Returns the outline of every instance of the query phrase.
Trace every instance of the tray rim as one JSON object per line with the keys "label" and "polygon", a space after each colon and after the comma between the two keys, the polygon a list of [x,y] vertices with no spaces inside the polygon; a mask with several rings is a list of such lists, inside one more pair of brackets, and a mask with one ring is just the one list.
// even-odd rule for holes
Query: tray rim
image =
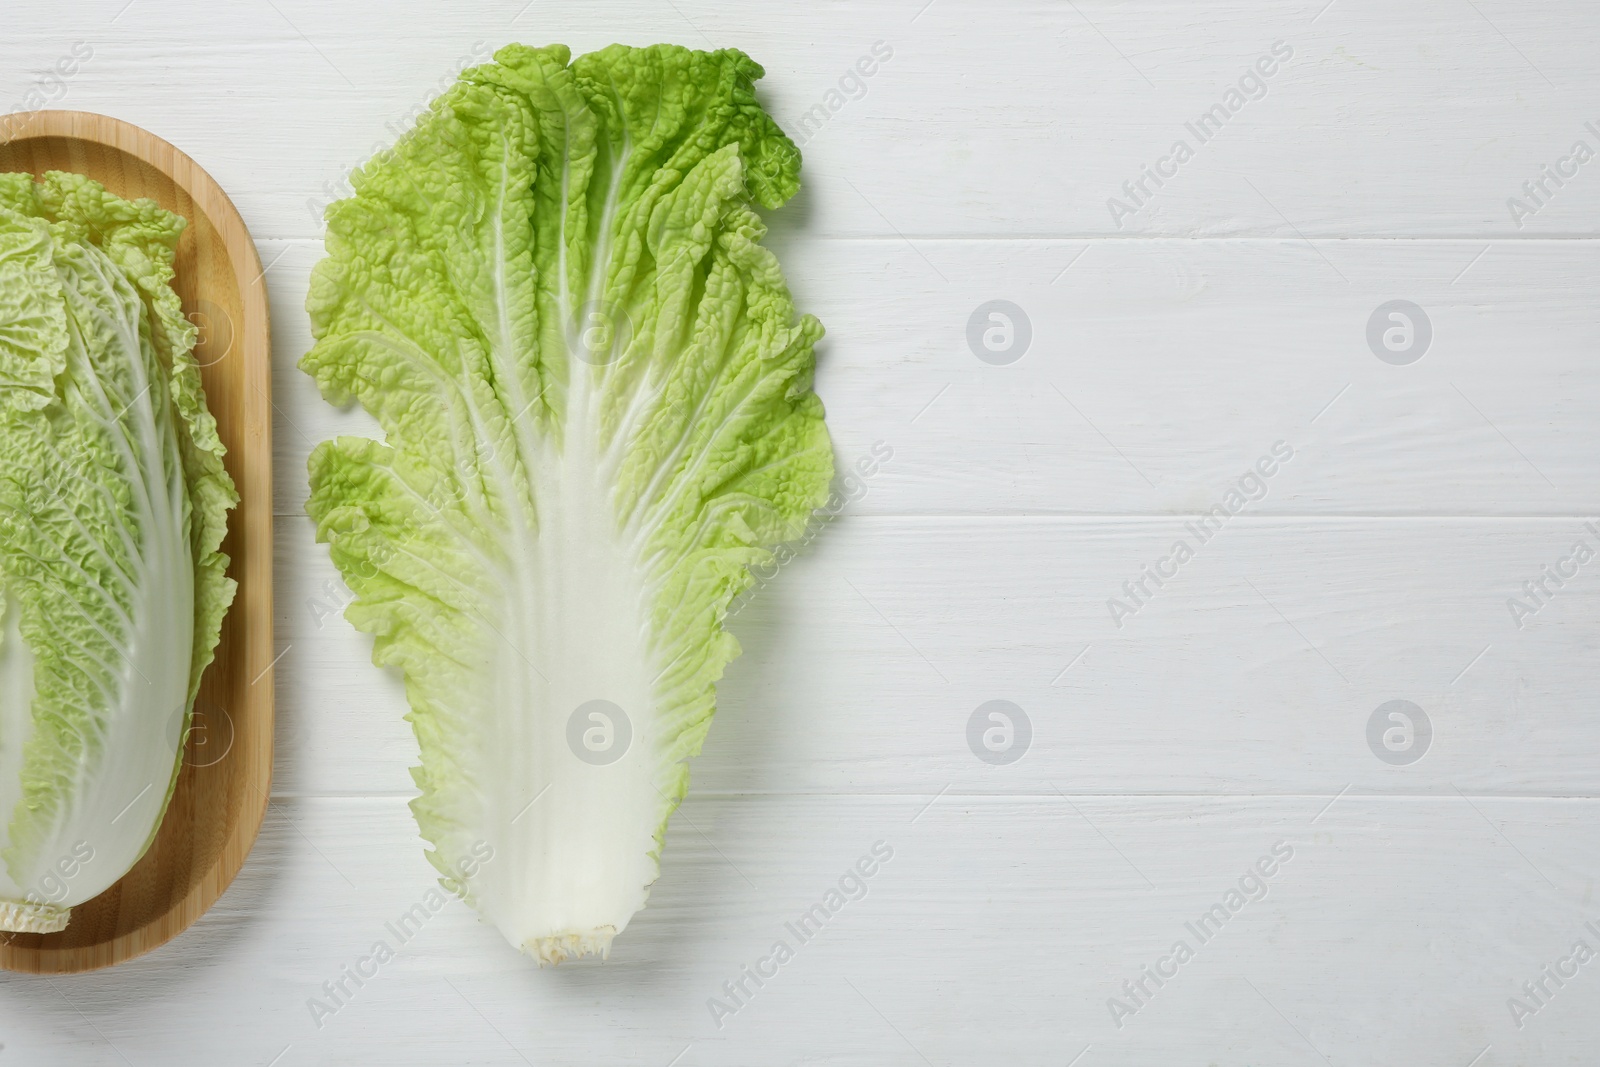
{"label": "tray rim", "polygon": [[0,147],[38,138],[70,139],[119,151],[156,169],[184,191],[209,221],[227,253],[239,291],[243,320],[237,341],[243,368],[239,457],[231,464],[241,499],[230,520],[244,532],[244,548],[235,558],[229,573],[250,575],[231,609],[245,617],[240,652],[248,676],[257,679],[247,687],[249,736],[236,736],[233,744],[245,746],[239,772],[259,795],[247,795],[210,868],[167,911],[140,926],[107,941],[73,948],[15,949],[0,946],[0,969],[15,973],[72,974],[103,969],[152,951],[186,930],[215,903],[237,875],[256,840],[270,802],[275,711],[272,496],[270,311],[260,255],[238,210],[214,178],[186,154],[162,138],[130,122],[97,113],[71,110],[43,110],[0,115]]}

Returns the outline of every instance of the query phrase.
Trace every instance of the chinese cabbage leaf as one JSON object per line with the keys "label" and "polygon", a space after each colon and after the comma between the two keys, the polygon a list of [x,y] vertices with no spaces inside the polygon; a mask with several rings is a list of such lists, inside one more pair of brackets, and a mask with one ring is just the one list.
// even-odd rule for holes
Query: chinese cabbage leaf
{"label": "chinese cabbage leaf", "polygon": [[716,683],[739,646],[722,627],[727,607],[779,544],[797,537],[826,496],[834,465],[820,401],[810,389],[819,322],[796,313],[754,205],[775,209],[798,190],[799,153],[753,96],[761,68],[741,52],[615,46],[572,60],[568,48],[510,46],[461,77],[402,140],[353,175],[355,195],[328,208],[327,257],[315,269],[308,301],[315,343],[301,364],[332,403],[358,402],[382,424],[384,441],[340,436],[312,452],[308,511],[354,595],[345,617],[375,638],[374,662],[402,670],[421,757],[413,810],[437,870],[513,944],[544,962],[608,951],[656,880],[665,823],[688,789],[687,759],[699,751],[713,717]]}

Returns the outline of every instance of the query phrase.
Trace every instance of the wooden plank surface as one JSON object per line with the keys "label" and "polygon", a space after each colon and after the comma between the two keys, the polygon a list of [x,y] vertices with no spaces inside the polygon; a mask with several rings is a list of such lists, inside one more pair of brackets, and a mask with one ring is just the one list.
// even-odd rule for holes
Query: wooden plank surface
{"label": "wooden plank surface", "polygon": [[[843,464],[871,458],[878,442],[894,454],[860,489],[852,514],[1175,514],[1207,509],[1279,439],[1297,451],[1252,513],[1314,515],[1600,515],[1600,378],[1587,372],[1594,359],[1592,279],[1600,269],[1600,241],[1350,241],[1327,250],[1349,282],[1305,244],[1274,241],[1001,242],[785,240],[779,248],[800,303],[827,326],[816,379]],[[303,308],[306,277],[321,253],[320,242],[266,242],[283,359],[276,364],[277,513],[303,515],[306,457],[314,443],[336,433],[376,433],[373,422],[322,403],[311,380],[292,365],[311,342]],[[1397,367],[1375,358],[1365,337],[1374,310],[1397,297],[1419,304],[1432,326],[1432,341],[1417,362]],[[975,357],[965,336],[968,317],[997,297],[1021,307],[1033,330],[1027,351],[1009,366],[988,365]],[[950,276],[941,280],[918,251]]]}
{"label": "wooden plank surface", "polygon": [[[131,966],[69,982],[0,981],[0,1042],[23,1061],[244,1063],[1059,1064],[1589,1065],[1596,1037],[1592,964],[1533,1001],[1523,989],[1596,927],[1596,577],[1590,564],[1534,601],[1526,594],[1600,516],[1594,280],[1600,247],[1600,163],[1586,163],[1519,219],[1507,204],[1600,125],[1597,9],[1574,3],[1203,2],[892,0],[801,5],[635,0],[596,5],[398,0],[379,19],[357,5],[97,0],[79,10],[21,0],[9,15],[0,90],[20,100],[78,40],[95,50],[52,102],[116,113],[170,137],[219,177],[260,239],[277,331],[273,362],[279,718],[276,793],[261,841],[233,890],[186,936]],[[459,904],[444,909],[330,1016],[311,1006],[431,884],[406,804],[415,753],[397,680],[368,665],[370,645],[336,615],[346,595],[303,514],[305,456],[315,441],[372,424],[326,407],[294,364],[310,342],[301,306],[320,245],[319,207],[476,50],[517,39],[587,50],[617,40],[742,46],[767,67],[762,99],[804,141],[806,189],[771,225],[798,303],[827,324],[817,382],[844,465],[891,450],[822,533],[733,623],[743,645],[651,901],[607,963],[538,972]],[[719,1029],[708,1004],[879,839],[896,849],[879,876]],[[1117,1026],[1109,1006],[1280,840],[1295,857],[1166,983]],[[1281,440],[1295,452],[1136,612],[1114,620],[1108,603],[1159,561]],[[1108,206],[1281,40],[1294,53],[1131,215]],[[1020,360],[982,362],[966,337],[973,312],[997,298],[1024,310],[1033,339]],[[1022,709],[1033,733],[1021,760],[984,763],[968,741],[973,713],[995,699]],[[1394,299],[1423,308],[1433,336],[1416,362],[1385,362],[1368,341],[1369,321]],[[1411,701],[1432,727],[1422,759],[1387,763],[1382,707]],[[880,40],[894,53],[822,122],[805,117]]]}
{"label": "wooden plank surface", "polygon": [[[1519,229],[1505,203],[1560,159],[1599,117],[1600,72],[1589,59],[1600,11],[1576,2],[1526,6],[1502,0],[1439,0],[1402,6],[1373,0],[1235,2],[1028,0],[981,8],[959,0],[884,0],[799,6],[621,0],[595,8],[494,0],[464,6],[397,0],[379,27],[361,5],[290,0],[214,7],[187,0],[94,0],[67,19],[49,4],[17,4],[8,38],[17,70],[6,88],[18,99],[76,38],[96,52],[63,90],[72,107],[112,112],[188,145],[236,198],[259,238],[313,236],[321,231],[314,210],[375,147],[384,146],[466,60],[506,41],[563,42],[582,52],[616,42],[742,47],[766,66],[765,97],[779,121],[804,139],[809,171],[793,225],[813,235],[1112,236],[1591,236],[1599,232],[1600,183],[1587,167]],[[1204,145],[1184,126],[1218,104],[1279,40],[1295,53]],[[1186,136],[1196,155],[1119,229],[1106,203]],[[879,40],[894,50],[860,95],[838,83]],[[844,100],[814,132],[800,120],[833,90]]]}
{"label": "wooden plank surface", "polygon": [[[52,984],[8,982],[6,1050],[24,1062],[198,1062],[510,1064],[590,1061],[630,1065],[830,1063],[842,1065],[1071,1062],[1137,1067],[1155,1063],[1465,1063],[1491,1045],[1482,1062],[1580,1065],[1590,1062],[1588,966],[1516,1029],[1506,1002],[1600,923],[1593,900],[1585,900],[1597,839],[1595,800],[1325,797],[946,797],[910,797],[691,797],[669,831],[662,881],[608,961],[538,971],[458,901],[399,926],[434,883],[401,799],[325,798],[276,800],[241,881],[187,937],[121,969]],[[1107,1003],[1184,940],[1194,955],[1118,1028]],[[880,841],[893,853],[825,922],[789,929]],[[1276,847],[1290,852],[1224,922],[1190,930]],[[794,955],[736,1006],[725,990],[783,939]],[[227,1027],[194,1023],[196,1005],[227,1005]],[[378,941],[394,951],[390,962],[375,964]]]}
{"label": "wooden plank surface", "polygon": [[[1534,613],[1514,617],[1506,603],[1581,538],[1598,547],[1600,539],[1575,520],[1280,519],[1239,517],[1202,546],[1182,518],[1097,520],[843,516],[734,619],[731,627],[746,649],[722,683],[719,719],[693,772],[696,789],[722,792],[847,793],[1021,792],[1248,793],[1367,791],[1453,795],[1454,787],[1488,794],[1590,796],[1600,792],[1589,659],[1600,641],[1599,583],[1583,572]],[[283,641],[277,787],[283,795],[408,794],[414,752],[398,680],[365,663],[371,644],[336,614],[347,595],[304,519],[280,518],[279,632]],[[1375,759],[1365,738],[1368,717],[1393,698],[1412,700],[1430,716],[1433,748],[1415,766],[1393,767]],[[1029,716],[1034,736],[1024,759],[1003,768],[973,758],[964,733],[971,713],[991,699],[1010,699]],[[1196,546],[1196,556],[1119,626],[1106,602],[1131,603],[1121,586],[1167,555],[1179,537]]]}

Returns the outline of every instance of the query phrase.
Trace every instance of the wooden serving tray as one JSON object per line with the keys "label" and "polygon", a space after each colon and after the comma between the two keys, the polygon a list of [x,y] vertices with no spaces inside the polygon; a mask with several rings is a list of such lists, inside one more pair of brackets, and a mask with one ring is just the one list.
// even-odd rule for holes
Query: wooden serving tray
{"label": "wooden serving tray", "polygon": [[273,668],[270,348],[267,293],[258,253],[238,212],[216,182],[180,150],[138,127],[101,115],[68,111],[44,111],[0,116],[0,172],[63,170],[86,174],[123,198],[150,198],[189,221],[177,250],[175,288],[200,333],[196,351],[208,402],[227,450],[225,463],[241,495],[222,546],[239,587],[194,706],[194,722],[173,799],[151,849],[132,870],[103,894],[72,909],[70,924],[60,933],[0,935],[0,968],[31,973],[75,973],[109,966],[160,946],[188,927],[214,903],[239,870],[256,837],[268,802],[273,754]]}

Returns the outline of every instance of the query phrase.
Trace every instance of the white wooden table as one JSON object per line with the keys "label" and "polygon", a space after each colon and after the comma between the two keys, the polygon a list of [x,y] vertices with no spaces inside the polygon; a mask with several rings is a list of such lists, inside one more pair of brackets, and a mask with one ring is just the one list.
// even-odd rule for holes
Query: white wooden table
{"label": "white wooden table", "polygon": [[[1595,690],[1600,562],[1564,562],[1600,510],[1600,161],[1577,162],[1574,141],[1600,152],[1600,8],[1490,0],[1264,2],[875,0],[801,5],[704,0],[314,3],[309,0],[9,0],[0,50],[0,110],[42,101],[135,121],[192,153],[234,196],[270,265],[276,347],[278,743],[274,801],[240,880],[202,921],[164,949],[111,971],[66,980],[0,976],[0,1064],[709,1064],[1445,1065],[1593,1065],[1600,1021],[1600,962],[1565,962],[1578,939],[1600,951],[1600,717]],[[342,977],[433,884],[407,807],[414,750],[398,681],[368,664],[369,643],[336,614],[346,595],[303,513],[305,455],[316,440],[371,424],[325,406],[294,363],[310,342],[301,303],[320,245],[319,206],[461,66],[508,41],[740,46],[767,66],[764,101],[805,146],[805,191],[771,222],[798,304],[828,325],[817,381],[842,462],[892,451],[842,514],[733,624],[747,651],[722,684],[720,716],[668,840],[661,882],[608,961],[539,970],[453,901],[359,987]],[[726,993],[878,841],[893,858],[759,989]],[[1023,759],[986,763],[968,746],[968,719],[988,700],[1012,701],[1032,725]],[[968,318],[992,299],[1021,308],[1030,341],[987,362],[968,344]],[[1242,505],[1205,540],[1185,526],[1242,484]],[[1374,747],[1368,722],[1390,700],[1421,708],[1431,736],[1382,715]],[[1549,567],[1578,572],[1533,601],[1523,591]],[[892,54],[858,83],[845,77],[877,44]],[[88,49],[69,77],[45,72]]]}

